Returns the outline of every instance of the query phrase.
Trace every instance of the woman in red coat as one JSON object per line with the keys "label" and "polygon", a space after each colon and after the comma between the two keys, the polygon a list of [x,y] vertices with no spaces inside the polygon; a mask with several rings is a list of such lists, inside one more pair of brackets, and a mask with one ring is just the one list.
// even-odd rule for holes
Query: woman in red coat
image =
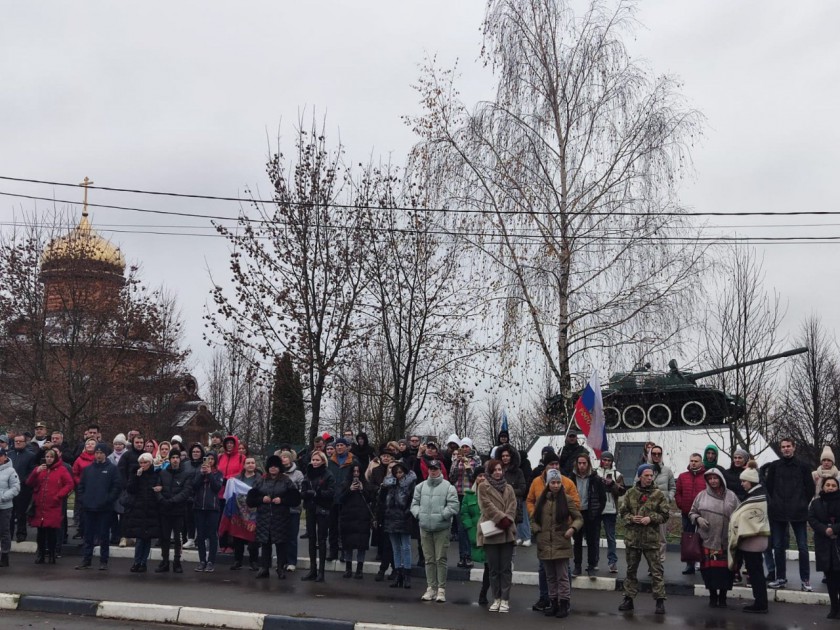
{"label": "woman in red coat", "polygon": [[63,501],[74,489],[73,479],[61,460],[51,448],[44,453],[44,462],[33,470],[26,482],[33,490],[34,513],[29,520],[29,525],[37,528],[37,539],[36,564],[43,564],[46,557],[49,564],[55,564],[57,536],[62,524],[63,516]]}

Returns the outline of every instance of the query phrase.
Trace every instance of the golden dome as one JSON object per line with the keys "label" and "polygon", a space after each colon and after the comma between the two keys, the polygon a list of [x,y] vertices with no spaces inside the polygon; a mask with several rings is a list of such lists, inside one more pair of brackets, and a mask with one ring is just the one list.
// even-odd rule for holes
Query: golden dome
{"label": "golden dome", "polygon": [[115,266],[120,268],[121,273],[125,269],[126,261],[120,249],[101,236],[92,228],[86,212],[84,212],[78,225],[66,235],[55,239],[46,247],[41,260],[42,265],[53,265],[60,262],[79,261],[91,261]]}
{"label": "golden dome", "polygon": [[42,268],[47,267],[60,267],[64,263],[91,262],[98,266],[103,265],[118,268],[121,276],[127,263],[120,249],[98,234],[92,227],[88,218],[87,201],[87,188],[94,183],[86,177],[81,186],[85,187],[84,204],[81,220],[78,225],[65,236],[54,239],[46,248],[41,259]]}

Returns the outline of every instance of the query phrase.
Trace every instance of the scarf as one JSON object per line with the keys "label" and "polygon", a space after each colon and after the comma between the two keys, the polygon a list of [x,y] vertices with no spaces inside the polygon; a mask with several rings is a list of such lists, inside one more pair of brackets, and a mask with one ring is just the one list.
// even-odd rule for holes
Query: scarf
{"label": "scarf", "polygon": [[507,482],[504,477],[498,481],[491,476],[489,474],[486,478],[487,482],[501,495],[503,495]]}
{"label": "scarf", "polygon": [[840,473],[837,468],[834,464],[830,469],[819,468],[814,472],[821,478],[840,478]]}

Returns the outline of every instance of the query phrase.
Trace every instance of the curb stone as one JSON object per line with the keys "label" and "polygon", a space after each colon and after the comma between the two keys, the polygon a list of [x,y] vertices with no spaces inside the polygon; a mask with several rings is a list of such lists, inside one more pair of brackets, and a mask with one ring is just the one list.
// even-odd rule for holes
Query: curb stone
{"label": "curb stone", "polygon": [[[771,599],[781,602],[812,605],[829,605],[828,593],[807,592],[779,589]],[[599,577],[592,579],[585,576],[572,578],[572,588],[582,590],[619,591],[623,590],[623,578]],[[708,593],[702,584],[690,584],[670,583],[666,582],[666,591],[667,595],[707,597]],[[448,571],[448,579],[454,581],[482,582],[482,568],[465,569],[450,567]],[[538,585],[538,574],[534,571],[519,571],[513,570],[513,584],[517,585],[534,586]],[[121,548],[112,546],[109,553],[112,558],[133,559],[133,548]],[[12,553],[35,553],[36,546],[34,542],[12,543]],[[735,587],[730,593],[732,598],[752,599],[751,589],[743,587]],[[182,556],[183,562],[198,563],[198,552],[194,550],[184,550]],[[325,569],[331,572],[344,572],[344,564],[339,561],[326,562]],[[63,550],[64,557],[81,556],[81,550],[74,545],[67,545]],[[378,562],[365,562],[363,569],[364,574],[375,574],[378,569]],[[309,557],[298,557],[297,571],[309,569]],[[425,580],[425,573],[422,567],[413,566],[412,577]],[[149,561],[158,561],[161,557],[159,548],[152,548]],[[221,554],[216,565],[223,566],[232,562],[232,558]],[[650,582],[640,581],[640,592],[651,592]],[[0,609],[4,608],[3,594],[0,594]],[[99,548],[95,548],[95,557]]]}

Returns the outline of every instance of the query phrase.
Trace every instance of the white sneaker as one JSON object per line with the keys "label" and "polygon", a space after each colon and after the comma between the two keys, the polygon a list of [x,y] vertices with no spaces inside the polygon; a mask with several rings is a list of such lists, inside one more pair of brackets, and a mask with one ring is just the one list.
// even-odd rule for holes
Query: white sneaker
{"label": "white sneaker", "polygon": [[523,543],[522,539],[518,538],[515,541],[515,545],[517,546],[521,546]]}
{"label": "white sneaker", "polygon": [[508,613],[509,611],[509,601],[507,600],[501,600],[499,605],[498,612],[503,613]]}
{"label": "white sneaker", "polygon": [[194,539],[188,539],[182,546],[183,549],[193,549],[196,547]]}
{"label": "white sneaker", "polygon": [[522,546],[525,547],[529,547],[532,545],[532,541],[529,539],[527,539],[522,542]]}
{"label": "white sneaker", "polygon": [[443,588],[439,588],[437,592],[436,601],[439,603],[445,603],[446,601],[445,593],[445,589]]}
{"label": "white sneaker", "polygon": [[122,537],[119,542],[119,545],[117,545],[121,548],[125,548],[127,545],[127,539],[124,537]]}
{"label": "white sneaker", "polygon": [[423,601],[430,601],[434,600],[437,594],[437,590],[431,587],[427,587],[425,592],[420,599]]}
{"label": "white sneaker", "polygon": [[290,564],[286,566],[286,571],[289,572],[295,572],[296,568],[296,565],[292,565]]}
{"label": "white sneaker", "polygon": [[496,598],[488,608],[489,612],[500,612],[501,600],[497,599]]}

